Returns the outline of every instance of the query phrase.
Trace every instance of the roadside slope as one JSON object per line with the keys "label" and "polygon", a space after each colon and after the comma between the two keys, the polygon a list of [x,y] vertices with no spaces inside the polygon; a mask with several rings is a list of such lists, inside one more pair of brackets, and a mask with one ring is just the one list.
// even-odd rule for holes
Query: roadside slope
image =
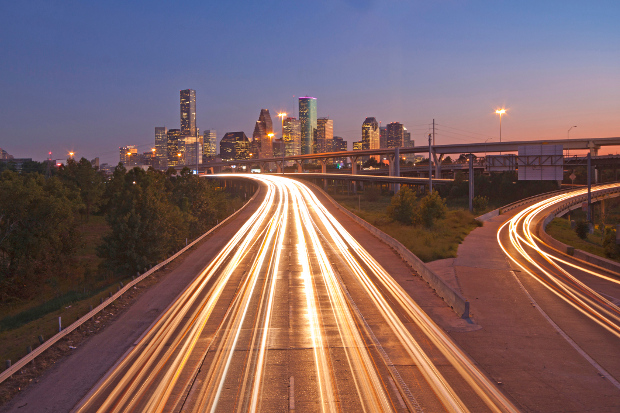
{"label": "roadside slope", "polygon": [[71,354],[42,375],[38,383],[30,385],[20,394],[0,408],[0,412],[57,412],[70,411],[133,344],[153,322],[175,299],[195,277],[212,259],[248,219],[261,203],[266,192],[262,190],[254,200],[226,225],[214,232],[194,250],[188,253],[174,269],[146,292],[130,307],[111,324],[98,334],[91,337]]}

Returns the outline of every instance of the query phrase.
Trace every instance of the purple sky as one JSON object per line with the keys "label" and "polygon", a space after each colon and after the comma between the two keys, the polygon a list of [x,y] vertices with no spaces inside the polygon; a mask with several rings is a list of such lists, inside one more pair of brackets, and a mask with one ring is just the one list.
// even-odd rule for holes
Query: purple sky
{"label": "purple sky", "polygon": [[250,136],[262,107],[270,109],[275,124],[279,123],[275,115],[280,109],[297,116],[296,96],[312,95],[318,99],[318,115],[334,118],[334,133],[351,142],[360,139],[362,121],[370,115],[385,123],[399,120],[412,132],[412,138],[420,145],[434,117],[437,123],[437,143],[477,142],[499,137],[499,121],[493,110],[504,105],[508,111],[502,121],[502,140],[565,138],[569,126],[578,125],[569,135],[573,138],[620,136],[620,31],[618,27],[620,4],[616,1],[518,1],[413,1],[331,0],[308,2],[262,1],[185,2],[125,1],[43,1],[4,2],[0,7],[0,124],[0,146],[15,156],[43,160],[50,149],[54,158],[64,158],[70,149],[87,158],[100,157],[102,162],[117,163],[119,145],[137,144],[143,152],[152,147],[155,126],[179,127],[179,89],[191,88],[197,91],[197,123],[201,130],[216,129],[220,139],[226,131],[244,130]]}

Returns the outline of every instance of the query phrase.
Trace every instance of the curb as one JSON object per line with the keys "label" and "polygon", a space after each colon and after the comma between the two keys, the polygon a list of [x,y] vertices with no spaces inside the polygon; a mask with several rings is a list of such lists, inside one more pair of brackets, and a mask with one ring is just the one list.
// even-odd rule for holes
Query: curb
{"label": "curb", "polygon": [[336,202],[330,195],[314,184],[309,182],[304,182],[305,184],[310,185],[324,195],[335,207],[396,251],[404,261],[408,263],[461,318],[469,318],[469,302],[456,291],[449,286],[422,261],[401,243],[392,237],[367,222]]}

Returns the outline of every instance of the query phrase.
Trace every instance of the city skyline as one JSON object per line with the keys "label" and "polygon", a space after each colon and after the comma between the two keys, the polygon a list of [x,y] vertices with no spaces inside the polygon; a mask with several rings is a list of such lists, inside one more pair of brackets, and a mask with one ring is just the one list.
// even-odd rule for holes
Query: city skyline
{"label": "city skyline", "polygon": [[[1,147],[16,157],[46,158],[50,149],[55,159],[64,158],[70,150],[89,159],[99,156],[103,162],[114,163],[119,147],[134,143],[142,153],[151,147],[154,125],[178,129],[178,91],[189,87],[198,94],[197,127],[218,130],[218,141],[226,131],[242,131],[251,134],[260,107],[297,117],[297,97],[311,94],[320,100],[319,114],[334,120],[334,133],[351,143],[361,139],[359,125],[367,117],[375,117],[384,126],[393,121],[404,124],[417,142],[427,133],[433,118],[437,123],[437,144],[499,139],[499,120],[494,110],[504,107],[502,140],[564,139],[570,126],[577,125],[570,133],[571,138],[619,136],[616,114],[620,111],[620,58],[616,46],[620,37],[613,17],[620,8],[615,2],[559,2],[506,4],[481,2],[464,4],[451,2],[427,4],[365,1],[334,1],[307,5],[272,2],[267,8],[243,1],[212,5],[193,3],[183,9],[160,3],[79,5],[32,2],[3,5],[5,54],[0,70],[3,93],[0,97]],[[291,35],[297,27],[310,27],[315,34],[301,40]],[[192,65],[179,65],[174,56],[193,55]],[[272,21],[268,28],[257,30],[256,21]],[[234,34],[226,30],[233,21],[241,28]],[[188,35],[204,46],[197,53]],[[208,34],[189,28],[212,26]],[[305,58],[313,50],[313,59]]]}

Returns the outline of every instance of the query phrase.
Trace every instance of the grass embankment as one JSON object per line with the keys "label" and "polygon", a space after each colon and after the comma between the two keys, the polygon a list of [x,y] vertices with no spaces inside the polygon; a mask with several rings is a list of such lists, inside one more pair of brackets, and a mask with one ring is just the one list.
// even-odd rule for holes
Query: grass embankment
{"label": "grass embankment", "polygon": [[[116,292],[120,281],[126,282],[131,278],[115,279],[95,276],[101,260],[96,254],[96,248],[105,234],[110,230],[103,216],[91,216],[89,220],[80,224],[79,229],[82,241],[80,249],[76,253],[76,264],[72,273],[59,275],[51,278],[43,287],[41,292],[33,299],[0,307],[0,360],[10,360],[14,362],[24,356],[28,345],[35,349],[39,344],[38,336],[41,335],[46,340],[58,332],[58,317],[62,318],[63,328],[71,324],[89,311],[89,305],[95,306],[99,304],[101,298],[107,298],[110,292]],[[6,367],[2,362],[2,371]]]}
{"label": "grass embankment", "polygon": [[400,242],[423,261],[428,262],[440,259],[456,257],[458,246],[471,231],[480,225],[468,211],[459,209],[450,209],[445,218],[437,220],[430,230],[422,225],[410,226],[394,221],[387,215],[387,208],[391,202],[391,196],[381,196],[375,201],[366,200],[363,195],[332,195],[335,200],[357,215],[382,231],[388,234]]}
{"label": "grass embankment", "polygon": [[588,234],[587,239],[582,239],[578,237],[574,229],[571,228],[570,221],[564,218],[556,218],[546,227],[546,232],[555,239],[565,244],[572,246],[576,249],[582,250],[589,253],[608,259],[619,262],[620,260],[608,257],[605,253],[603,242],[603,237],[600,230],[597,227],[592,234]]}

